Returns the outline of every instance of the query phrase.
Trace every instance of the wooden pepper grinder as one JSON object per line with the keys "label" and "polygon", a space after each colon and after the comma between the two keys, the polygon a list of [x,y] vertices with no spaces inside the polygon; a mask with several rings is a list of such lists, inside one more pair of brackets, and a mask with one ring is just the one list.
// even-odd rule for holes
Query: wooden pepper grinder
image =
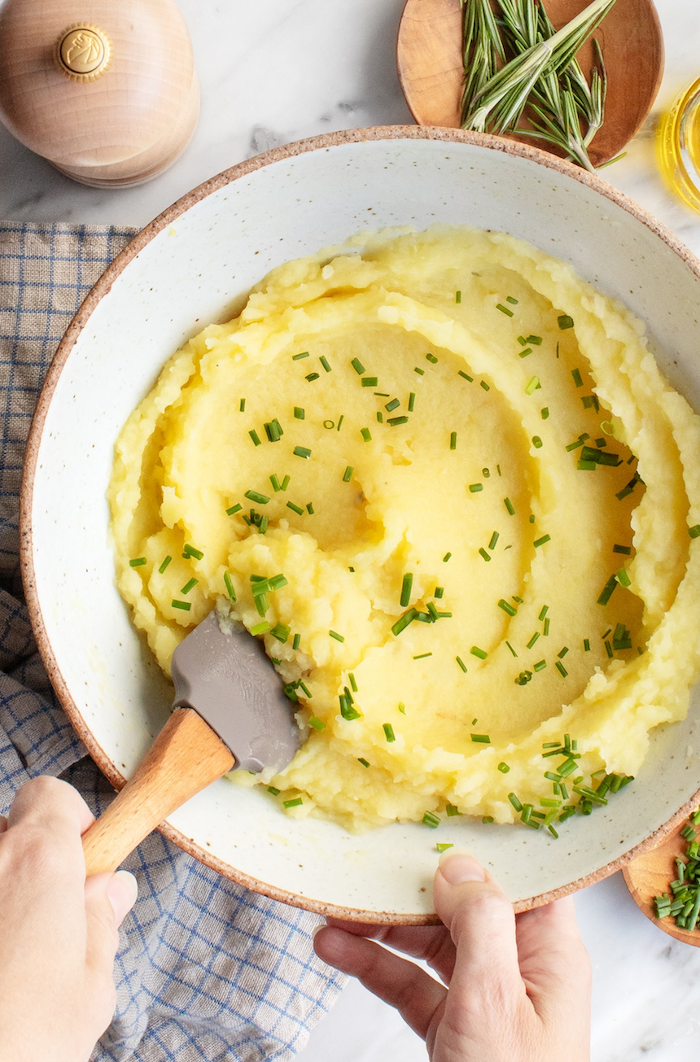
{"label": "wooden pepper grinder", "polygon": [[24,145],[46,158],[64,174],[83,184],[99,187],[126,187],[146,182],[170,167],[184,150],[194,130],[199,112],[199,88],[188,29],[174,0],[7,0],[0,4],[0,119]]}

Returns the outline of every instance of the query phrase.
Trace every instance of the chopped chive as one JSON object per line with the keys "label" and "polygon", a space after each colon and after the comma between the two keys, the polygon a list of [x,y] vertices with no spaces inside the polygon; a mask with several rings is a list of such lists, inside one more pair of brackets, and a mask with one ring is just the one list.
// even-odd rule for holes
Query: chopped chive
{"label": "chopped chive", "polygon": [[449,552],[445,554],[443,558],[443,562],[447,562],[451,558],[452,554]]}
{"label": "chopped chive", "polygon": [[560,330],[565,330],[570,329],[574,327],[574,322],[572,318],[568,315],[560,315],[557,319]]}
{"label": "chopped chive", "polygon": [[533,436],[532,438],[532,442],[536,449],[537,448],[541,448],[543,445],[542,439],[538,436]]}
{"label": "chopped chive", "polygon": [[597,462],[582,459],[577,461],[577,470],[591,470],[595,471],[598,466]]}
{"label": "chopped chive", "polygon": [[[432,828],[437,828],[440,824],[440,818],[430,811],[426,811],[422,819],[422,823]],[[391,739],[387,738],[387,740],[393,740],[393,738]]]}
{"label": "chopped chive", "polygon": [[558,660],[555,662],[555,666],[560,673],[563,678],[567,677],[568,673],[562,662]]}
{"label": "chopped chive", "polygon": [[256,431],[251,429],[248,434],[252,440],[255,446],[259,446],[261,443]]}
{"label": "chopped chive", "polygon": [[199,580],[192,578],[181,588],[181,594],[185,595],[190,592],[193,588],[197,584]]}
{"label": "chopped chive", "polygon": [[490,738],[488,735],[478,734],[473,734],[473,732],[470,736],[472,742],[477,743],[490,744]]}
{"label": "chopped chive", "polygon": [[403,702],[399,702],[397,707],[398,711],[405,715],[406,713],[406,707],[404,703]]}
{"label": "chopped chive", "polygon": [[173,599],[171,602],[171,607],[179,609],[185,611],[191,611],[191,603]]}
{"label": "chopped chive", "polygon": [[327,360],[325,356],[319,356],[319,360],[325,371],[328,372],[332,371],[331,367]]}
{"label": "chopped chive", "polygon": [[366,371],[364,366],[362,364],[357,358],[353,358],[350,363],[354,369],[359,375],[363,375]]}
{"label": "chopped chive", "polygon": [[405,573],[403,577],[400,598],[400,603],[403,608],[409,605],[412,587],[413,577],[412,573]]}
{"label": "chopped chive", "polygon": [[407,416],[401,416],[397,417],[388,419],[387,423],[392,426],[398,426],[407,423],[409,419]]}
{"label": "chopped chive", "polygon": [[507,316],[512,317],[514,316],[513,311],[506,307],[502,303],[496,304],[496,308]]}
{"label": "chopped chive", "polygon": [[538,672],[542,670],[546,667],[546,660],[541,660],[533,665],[534,672]]}
{"label": "chopped chive", "polygon": [[455,450],[457,445],[457,432],[450,432],[450,450]]}
{"label": "chopped chive", "polygon": [[282,482],[281,487],[282,491],[286,491],[290,481],[290,476],[286,474]]}
{"label": "chopped chive", "polygon": [[311,515],[315,514],[314,513],[313,503],[307,503],[306,506],[307,512]]}
{"label": "chopped chive", "polygon": [[332,630],[328,630],[328,635],[339,642],[343,643],[345,641],[345,637]]}
{"label": "chopped chive", "polygon": [[491,559],[490,555],[487,552],[482,546],[479,550],[479,553],[485,561],[490,561]]}
{"label": "chopped chive", "polygon": [[576,388],[581,387],[583,383],[580,371],[577,367],[571,372]]}
{"label": "chopped chive", "polygon": [[453,843],[436,843],[436,850],[441,853],[447,850],[452,847],[454,847]]}
{"label": "chopped chive", "polygon": [[477,493],[483,491],[483,484],[479,483],[470,484],[468,488],[471,493]]}
{"label": "chopped chive", "polygon": [[399,618],[399,619],[391,628],[393,634],[397,636],[418,616],[418,612],[415,608],[411,608]]}
{"label": "chopped chive", "polygon": [[291,808],[297,806],[303,805],[303,799],[300,797],[295,798],[283,801],[283,806],[286,808]]}
{"label": "chopped chive", "polygon": [[488,653],[482,649],[476,646],[472,646],[470,650],[471,654],[483,660],[487,658]]}
{"label": "chopped chive", "polygon": [[538,548],[542,545],[552,540],[550,534],[546,534],[533,542],[534,547]]}
{"label": "chopped chive", "polygon": [[617,544],[613,545],[613,552],[618,554],[631,555],[631,547]]}
{"label": "chopped chive", "polygon": [[320,732],[326,728],[326,723],[322,721],[322,720],[315,716],[311,716],[308,721],[309,726],[313,727],[316,731]]}
{"label": "chopped chive", "polygon": [[513,305],[517,305],[520,301],[514,297],[510,296],[507,296],[506,299],[507,302]]}
{"label": "chopped chive", "polygon": [[349,673],[348,676],[351,688],[353,692],[357,692],[358,688],[355,677],[353,673]]}
{"label": "chopped chive", "polygon": [[252,501],[256,502],[258,504],[266,504],[270,502],[270,498],[258,492],[251,490],[245,492],[244,496]]}
{"label": "chopped chive", "polygon": [[362,757],[358,757],[358,762],[360,762],[365,768],[369,768],[370,764],[366,759]]}
{"label": "chopped chive", "polygon": [[312,452],[311,449],[299,446],[296,446],[293,451],[293,454],[307,460],[310,458]]}
{"label": "chopped chive", "polygon": [[263,621],[250,628],[250,633],[253,635],[258,635],[266,632],[270,630],[270,626],[267,621]]}
{"label": "chopped chive", "polygon": [[457,663],[461,670],[465,673],[467,672],[467,668],[462,659],[458,656],[455,657]]}
{"label": "chopped chive", "polygon": [[361,429],[361,433],[362,437],[365,442],[371,441],[371,433],[367,427]]}
{"label": "chopped chive", "polygon": [[[273,473],[269,478],[274,491],[274,492],[278,492],[282,489],[277,475]],[[226,512],[230,514],[230,509]]]}
{"label": "chopped chive", "polygon": [[542,345],[542,337],[535,335],[530,335],[526,338],[525,342],[535,345]]}
{"label": "chopped chive", "polygon": [[391,412],[400,406],[400,401],[394,397],[390,402],[385,404],[385,408],[387,412]]}
{"label": "chopped chive", "polygon": [[169,555],[165,557],[158,570],[162,574],[166,569],[173,558]]}
{"label": "chopped chive", "polygon": [[453,817],[461,815],[461,813],[456,805],[447,804],[445,810],[448,817]]}
{"label": "chopped chive", "polygon": [[301,635],[297,633],[294,635],[293,642],[293,649],[296,650],[300,649]]}
{"label": "chopped chive", "polygon": [[458,375],[465,379],[469,382],[473,382],[473,377],[469,376],[468,374],[461,370],[458,370]]}
{"label": "chopped chive", "polygon": [[500,599],[498,602],[498,606],[510,616],[514,616],[517,614],[517,610],[504,599]]}
{"label": "chopped chive", "polygon": [[518,798],[515,793],[512,792],[508,794],[508,799],[516,811],[516,812],[520,812],[523,810],[523,806]]}
{"label": "chopped chive", "polygon": [[521,359],[525,357],[532,353],[532,348],[528,347],[518,353]]}
{"label": "chopped chive", "polygon": [[395,742],[395,735],[393,729],[392,723],[384,723],[382,726],[385,736],[387,742]]}
{"label": "chopped chive", "polygon": [[616,572],[617,580],[621,586],[627,588],[631,585],[631,581],[630,577],[626,568],[622,567]]}
{"label": "chopped chive", "polygon": [[305,420],[305,408],[296,406],[294,408],[294,419]]}
{"label": "chopped chive", "polygon": [[354,467],[347,465],[343,477],[343,482],[349,482],[352,476],[354,471]]}
{"label": "chopped chive", "polygon": [[461,290],[457,290],[455,293],[455,301],[458,305],[461,301],[462,294]]}
{"label": "chopped chive", "polygon": [[489,391],[490,389],[490,385],[483,380],[481,382],[480,380],[480,385],[485,391]]}
{"label": "chopped chive", "polygon": [[564,656],[568,653],[569,649],[566,645],[557,655],[559,659],[563,659]]}
{"label": "chopped chive", "polygon": [[504,774],[509,773],[510,769],[509,765],[503,761],[498,764],[497,768],[500,772]]}
{"label": "chopped chive", "polygon": [[422,375],[421,376],[425,374],[424,370],[422,368],[416,367],[415,366],[414,370],[417,374]]}
{"label": "chopped chive", "polygon": [[509,642],[510,641],[506,641],[505,643],[509,649],[512,655],[517,658],[517,654],[518,655]]}
{"label": "chopped chive", "polygon": [[295,512],[299,515],[304,515],[304,510],[300,507],[290,501],[286,503],[288,508]]}
{"label": "chopped chive", "polygon": [[535,390],[540,389],[541,386],[540,381],[538,376],[533,376],[528,383],[525,388],[525,393],[529,395],[533,394]]}
{"label": "chopped chive", "polygon": [[202,559],[204,555],[202,551],[199,550],[188,544],[183,547],[183,555],[186,555],[188,557],[193,557],[198,560]]}
{"label": "chopped chive", "polygon": [[544,605],[541,610],[538,616],[538,620],[543,621],[547,614],[549,607],[550,606]]}
{"label": "chopped chive", "polygon": [[544,420],[548,419],[549,415],[549,411],[548,407],[545,407],[541,409],[541,418]]}
{"label": "chopped chive", "polygon": [[240,413],[245,411],[246,400],[247,399],[243,398],[240,401],[239,405],[239,409]]}
{"label": "chopped chive", "polygon": [[690,537],[694,539],[700,537],[700,523],[688,528],[688,533]]}
{"label": "chopped chive", "polygon": [[305,378],[308,382],[312,382],[318,379],[320,375],[320,374],[316,372],[309,373]]}
{"label": "chopped chive", "polygon": [[521,335],[517,337],[517,341],[520,345],[524,347],[527,346],[528,340],[524,337]]}
{"label": "chopped chive", "polygon": [[603,605],[607,605],[617,584],[617,575],[613,574],[605,585],[597,601],[598,604]]}
{"label": "chopped chive", "polygon": [[504,504],[508,512],[511,516],[515,514],[515,510],[509,498],[504,498]]}
{"label": "chopped chive", "polygon": [[305,351],[292,356],[292,360],[300,360],[309,357],[309,352]]}
{"label": "chopped chive", "polygon": [[379,423],[383,423],[383,415],[381,411],[377,411],[376,414],[376,418]]}
{"label": "chopped chive", "polygon": [[341,426],[344,419],[344,415],[342,413],[338,421],[337,427],[336,431],[340,431]]}
{"label": "chopped chive", "polygon": [[438,359],[435,355],[431,353],[428,353],[425,355],[427,360],[433,364],[437,363]]}
{"label": "chopped chive", "polygon": [[588,652],[589,650],[590,652],[590,640],[588,639],[584,639],[583,641],[584,651]]}
{"label": "chopped chive", "polygon": [[548,636],[550,627],[550,618],[548,617],[544,619],[543,636]]}
{"label": "chopped chive", "polygon": [[408,407],[409,412],[413,412],[414,410],[415,397],[416,397],[414,392],[409,392]]}
{"label": "chopped chive", "polygon": [[526,646],[529,649],[531,649],[539,638],[540,636],[540,632],[535,632],[531,638],[528,642]]}
{"label": "chopped chive", "polygon": [[361,382],[363,387],[376,387],[378,384],[378,377],[363,377]]}
{"label": "chopped chive", "polygon": [[433,656],[432,652],[428,652],[420,654],[413,656],[413,660],[417,660]]}
{"label": "chopped chive", "polygon": [[271,785],[267,786],[267,791],[271,793],[272,795],[277,796],[280,794],[281,790]]}
{"label": "chopped chive", "polygon": [[444,587],[436,587],[433,596],[437,599],[442,599],[444,595]]}
{"label": "chopped chive", "polygon": [[[279,622],[269,631],[273,637],[284,645],[287,641],[290,633],[290,627]],[[309,696],[309,692],[305,689],[307,696]]]}
{"label": "chopped chive", "polygon": [[492,551],[494,550],[500,536],[498,532],[494,531],[489,542],[488,549]]}

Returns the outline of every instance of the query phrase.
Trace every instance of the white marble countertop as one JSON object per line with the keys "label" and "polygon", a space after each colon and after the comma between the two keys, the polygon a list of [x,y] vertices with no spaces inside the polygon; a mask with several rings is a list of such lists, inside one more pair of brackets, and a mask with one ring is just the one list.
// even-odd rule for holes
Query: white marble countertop
{"label": "white marble countertop", "polygon": [[[354,127],[412,122],[395,74],[395,37],[403,0],[241,0],[178,0],[192,34],[202,90],[202,111],[199,125],[188,151],[170,171],[150,184],[129,190],[107,191],[78,186],[19,144],[0,125],[0,218],[143,225],[185,192],[223,169],[267,148],[324,132]],[[577,898],[580,925],[594,964],[593,1062],[697,1062],[700,1027],[700,950],[673,941],[645,919],[629,897],[620,874],[581,892]],[[655,166],[653,135],[658,115],[700,71],[700,6],[697,0],[656,0],[666,39],[666,72],[655,110],[625,159],[605,171],[605,178],[646,207],[700,255],[700,216],[689,212],[666,191]],[[425,1062],[425,1046],[390,1009],[352,982],[298,1057],[303,1062]]]}

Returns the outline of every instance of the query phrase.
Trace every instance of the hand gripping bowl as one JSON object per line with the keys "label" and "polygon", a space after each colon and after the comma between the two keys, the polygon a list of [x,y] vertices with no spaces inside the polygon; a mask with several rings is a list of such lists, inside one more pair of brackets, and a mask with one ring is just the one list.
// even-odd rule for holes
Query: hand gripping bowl
{"label": "hand gripping bowl", "polygon": [[[645,320],[663,373],[700,410],[700,262],[650,217],[601,180],[532,148],[460,130],[392,127],[338,133],[279,148],[234,167],[189,193],[139,234],[103,275],[70,325],[48,373],[31,432],[22,492],[22,562],[27,597],[39,648],[61,702],[98,765],[117,788],[132,773],[166,719],[172,692],[138,636],[115,586],[106,492],[117,434],[172,352],[208,321],[229,319],[247,292],[270,268],[368,228],[409,223],[421,229],[435,222],[462,223],[510,232],[565,260],[603,292],[620,298]],[[290,820],[260,789],[241,788],[222,779],[186,803],[161,827],[165,835],[198,859],[245,886],[307,909],[362,920],[416,924],[432,922],[431,883],[436,861],[435,833],[420,825],[394,825],[356,837],[321,819]],[[699,800],[700,754],[693,754],[700,702],[696,689],[687,721],[654,730],[649,755],[635,782],[608,807],[567,823],[558,841],[533,831],[454,818],[444,839],[471,848],[504,885],[518,910],[534,907],[608,875],[665,834]]]}

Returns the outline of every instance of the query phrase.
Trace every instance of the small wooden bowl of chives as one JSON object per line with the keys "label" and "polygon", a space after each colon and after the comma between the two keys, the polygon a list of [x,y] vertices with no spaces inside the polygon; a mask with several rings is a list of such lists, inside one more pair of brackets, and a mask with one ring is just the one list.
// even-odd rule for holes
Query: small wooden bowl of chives
{"label": "small wooden bowl of chives", "polygon": [[[662,78],[664,62],[663,36],[653,0],[617,0],[594,35],[599,42],[603,53],[608,80],[605,121],[592,141],[589,154],[593,166],[600,166],[616,157],[639,130],[652,107]],[[407,0],[399,26],[397,45],[397,64],[399,79],[408,105],[418,125],[460,127],[463,68],[462,41],[462,11],[459,0]],[[587,6],[588,0],[546,0],[546,11],[558,30]],[[576,56],[588,78],[593,62],[593,46],[589,39]],[[557,149],[538,140],[505,133],[510,138],[562,155]]]}
{"label": "small wooden bowl of chives", "polygon": [[700,903],[700,887],[695,898],[695,904],[690,913],[690,919],[695,914],[698,923],[691,929],[678,926],[673,915],[658,918],[654,897],[666,894],[673,900],[672,880],[677,882],[679,866],[675,860],[682,859],[684,863],[688,862],[687,850],[689,842],[697,834],[700,841],[700,813],[683,819],[657,846],[648,850],[623,867],[623,875],[631,896],[644,915],[667,934],[685,943],[696,947],[700,946]]}

